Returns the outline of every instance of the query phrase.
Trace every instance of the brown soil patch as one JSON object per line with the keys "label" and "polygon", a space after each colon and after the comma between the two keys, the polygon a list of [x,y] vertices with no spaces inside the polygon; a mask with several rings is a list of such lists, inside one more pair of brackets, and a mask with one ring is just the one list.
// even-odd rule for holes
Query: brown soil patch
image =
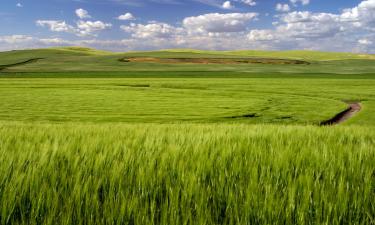
{"label": "brown soil patch", "polygon": [[164,58],[142,57],[132,57],[120,59],[121,62],[125,62],[148,63],[153,63],[176,64],[274,64],[278,65],[291,64],[301,64],[308,65],[311,63],[304,61],[299,60],[279,59],[257,58]]}
{"label": "brown soil patch", "polygon": [[344,122],[351,118],[357,113],[361,111],[362,107],[360,103],[359,102],[349,103],[349,108],[338,114],[331,119],[328,120],[321,123],[322,126],[330,126],[339,124]]}

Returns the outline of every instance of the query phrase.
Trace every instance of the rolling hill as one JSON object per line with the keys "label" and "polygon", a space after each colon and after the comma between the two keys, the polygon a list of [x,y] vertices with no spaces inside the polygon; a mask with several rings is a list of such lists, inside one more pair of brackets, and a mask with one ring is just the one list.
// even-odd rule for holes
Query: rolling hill
{"label": "rolling hill", "polygon": [[[375,69],[375,55],[370,55],[347,53],[338,53],[303,51],[207,51],[184,49],[177,49],[156,51],[115,53],[80,47],[66,47],[62,48],[55,48],[0,52],[0,72],[53,72],[76,71],[193,71],[233,71],[251,73],[263,72],[276,73],[337,73],[341,74],[364,73],[372,73]],[[177,61],[183,59],[193,59],[203,61],[204,63],[187,62],[183,63]],[[139,60],[125,60],[130,58]],[[222,62],[216,64],[214,60]],[[282,63],[273,63],[276,61]]]}

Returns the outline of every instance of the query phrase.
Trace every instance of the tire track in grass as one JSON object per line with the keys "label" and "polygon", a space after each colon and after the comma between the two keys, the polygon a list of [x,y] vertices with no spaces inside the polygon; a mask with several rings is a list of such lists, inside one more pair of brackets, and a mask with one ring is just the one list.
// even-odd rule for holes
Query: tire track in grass
{"label": "tire track in grass", "polygon": [[347,109],[339,113],[332,118],[328,120],[321,122],[320,126],[331,126],[340,124],[348,120],[354,116],[356,114],[362,110],[362,104],[361,106],[360,102],[353,102],[348,104],[349,106]]}
{"label": "tire track in grass", "polygon": [[16,63],[5,65],[0,65],[0,72],[1,72],[6,69],[12,67],[23,65],[36,62],[44,58],[34,58],[32,59],[31,59],[24,61]]}

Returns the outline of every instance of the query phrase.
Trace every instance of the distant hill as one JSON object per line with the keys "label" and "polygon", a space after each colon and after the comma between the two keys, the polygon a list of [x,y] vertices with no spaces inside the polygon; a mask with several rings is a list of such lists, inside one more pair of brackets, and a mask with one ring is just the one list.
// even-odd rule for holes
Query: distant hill
{"label": "distant hill", "polygon": [[326,52],[316,51],[302,50],[280,51],[270,51],[248,50],[226,51],[209,51],[189,49],[168,49],[164,51],[173,52],[200,53],[201,54],[217,54],[217,53],[240,56],[262,57],[271,58],[285,58],[305,60],[314,60],[318,61],[331,60],[358,59],[375,59],[375,55],[365,54],[348,53],[336,52]]}
{"label": "distant hill", "polygon": [[[337,73],[369,73],[375,71],[375,66],[373,60],[375,60],[375,55],[310,51],[257,51],[251,50],[229,51],[210,51],[187,49],[171,49],[156,51],[143,51],[118,53],[82,47],[60,47],[54,48],[0,52],[0,72],[52,72],[75,71],[225,71],[248,72],[286,72],[291,73],[308,72],[312,73],[316,72]],[[135,58],[138,60],[126,60],[129,58]],[[196,60],[186,60],[190,58]]]}

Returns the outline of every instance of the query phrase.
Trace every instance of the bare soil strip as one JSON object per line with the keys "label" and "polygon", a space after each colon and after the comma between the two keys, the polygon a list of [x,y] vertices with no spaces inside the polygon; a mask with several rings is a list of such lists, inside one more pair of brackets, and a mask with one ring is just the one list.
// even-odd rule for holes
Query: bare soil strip
{"label": "bare soil strip", "polygon": [[323,126],[330,126],[337,125],[346,121],[351,118],[357,113],[361,111],[362,107],[360,103],[359,102],[349,103],[349,108],[338,114],[332,118],[328,120],[321,123],[320,125]]}
{"label": "bare soil strip", "polygon": [[164,58],[142,57],[131,57],[127,58],[123,58],[119,60],[122,62],[128,62],[149,63],[153,63],[176,64],[270,64],[281,65],[285,64],[294,65],[309,65],[310,63],[306,61],[298,60],[281,59],[259,58]]}
{"label": "bare soil strip", "polygon": [[37,61],[43,59],[41,58],[33,58],[35,59],[30,59],[25,61],[11,64],[5,65],[0,65],[0,72],[10,67],[18,66],[27,64],[37,62]]}

